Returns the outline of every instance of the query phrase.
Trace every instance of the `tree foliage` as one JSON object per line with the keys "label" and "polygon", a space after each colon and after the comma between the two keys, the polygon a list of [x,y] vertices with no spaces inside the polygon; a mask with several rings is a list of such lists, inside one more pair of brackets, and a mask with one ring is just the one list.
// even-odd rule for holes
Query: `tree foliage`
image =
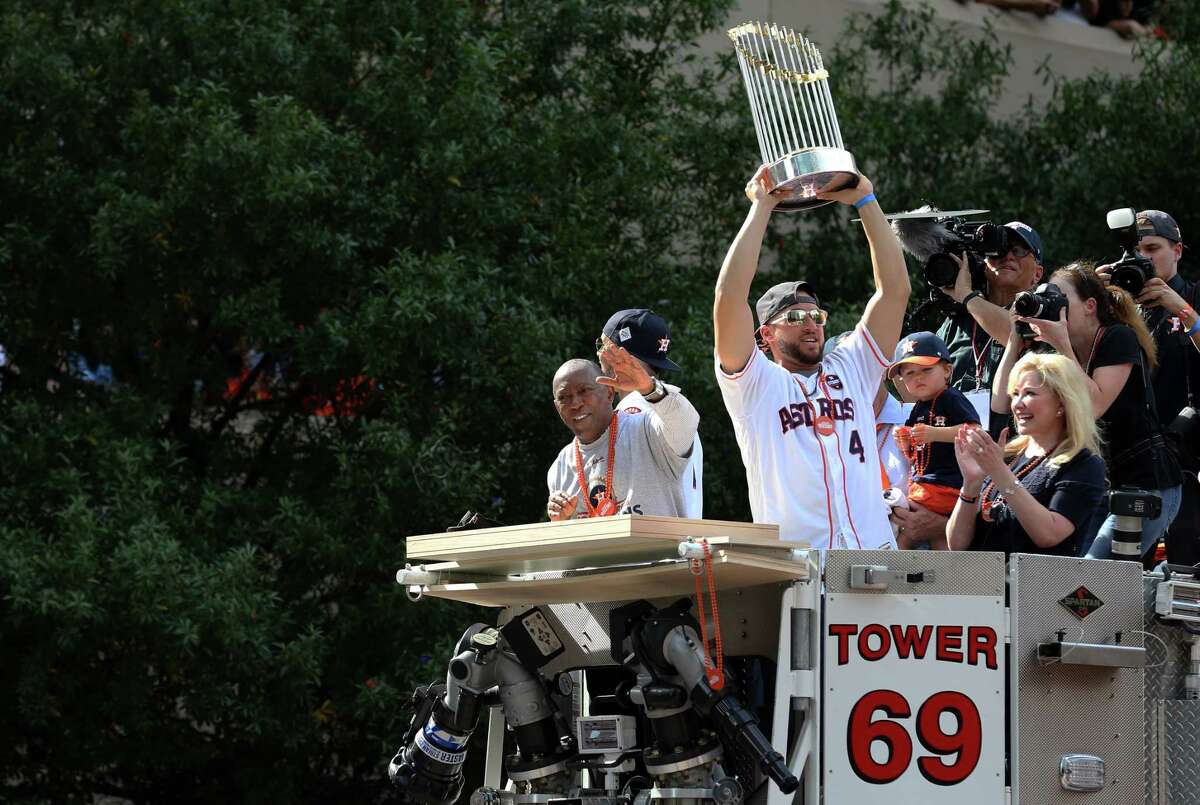
{"label": "tree foliage", "polygon": [[[449,646],[479,611],[429,600],[411,605],[392,581],[408,535],[440,531],[470,507],[512,524],[543,518],[545,468],[568,435],[550,405],[549,380],[563,359],[586,355],[605,318],[619,307],[652,306],[670,320],[684,387],[703,415],[708,517],[749,519],[743,469],[711,372],[711,284],[745,208],[739,193],[756,160],[744,93],[729,54],[702,60],[693,44],[729,19],[724,0],[587,3],[329,0],[48,3],[11,0],[0,13],[0,114],[7,154],[0,166],[0,339],[10,360],[0,398],[0,639],[3,643],[0,784],[6,799],[64,802],[106,793],[136,801],[360,801],[383,797],[382,770],[404,725],[410,687],[442,675]],[[980,204],[1038,227],[1054,260],[1108,250],[1101,213],[1121,204],[1170,208],[1187,234],[1195,207],[1194,128],[1185,116],[1199,76],[1186,45],[1145,51],[1139,77],[1058,81],[1051,104],[1004,121],[989,113],[1010,64],[992,35],[973,41],[895,3],[878,18],[859,18],[829,62],[845,138],[889,206]],[[864,242],[846,212],[828,209],[776,222],[756,292],[787,274],[816,278],[843,326],[852,322],[871,284]],[[111,367],[113,386],[88,379],[99,366]]]}

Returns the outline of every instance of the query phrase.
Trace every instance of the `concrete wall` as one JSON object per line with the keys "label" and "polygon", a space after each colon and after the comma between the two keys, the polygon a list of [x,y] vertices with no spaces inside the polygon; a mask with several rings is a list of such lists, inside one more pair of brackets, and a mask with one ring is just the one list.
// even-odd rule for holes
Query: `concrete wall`
{"label": "concrete wall", "polygon": [[[1014,62],[1007,92],[996,112],[1005,115],[1020,109],[1031,96],[1036,103],[1050,94],[1036,70],[1046,60],[1054,72],[1072,78],[1085,76],[1097,70],[1126,75],[1135,70],[1131,43],[1118,37],[1114,32],[1067,19],[1041,18],[1027,12],[1006,12],[972,2],[964,4],[951,0],[927,0],[941,20],[961,26],[969,37],[978,35],[989,21],[1002,43],[1011,44]],[[830,50],[848,15],[857,12],[876,12],[886,5],[886,0],[744,0],[728,21],[728,27],[747,21],[775,22],[807,33],[823,52]],[[714,33],[701,43],[705,49],[729,49],[730,43],[723,31]],[[906,5],[916,5],[915,0],[905,0]]]}

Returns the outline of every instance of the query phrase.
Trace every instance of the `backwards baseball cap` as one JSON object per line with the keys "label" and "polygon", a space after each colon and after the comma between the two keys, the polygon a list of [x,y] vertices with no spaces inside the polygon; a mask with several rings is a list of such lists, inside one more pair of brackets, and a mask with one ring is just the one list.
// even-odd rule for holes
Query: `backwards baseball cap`
{"label": "backwards baseball cap", "polygon": [[667,322],[660,316],[648,309],[624,309],[613,314],[603,328],[603,334],[613,342],[652,367],[665,370],[679,371],[680,367],[666,356],[670,346],[670,336]]}
{"label": "backwards baseball cap", "polygon": [[909,335],[901,339],[896,348],[893,361],[888,369],[889,377],[901,364],[912,363],[928,366],[944,361],[950,363],[952,358],[944,341],[934,333],[927,331],[921,331]]}
{"label": "backwards baseball cap", "polygon": [[760,324],[766,324],[780,312],[793,305],[804,302],[811,302],[819,305],[819,301],[813,287],[804,280],[780,283],[767,290],[756,303],[755,308]]}
{"label": "backwards baseball cap", "polygon": [[1139,237],[1151,236],[1155,235],[1163,237],[1173,242],[1181,242],[1181,235],[1178,225],[1172,216],[1165,212],[1158,210],[1143,210],[1136,214],[1137,233]]}
{"label": "backwards baseball cap", "polygon": [[1019,221],[1013,221],[1005,224],[1005,228],[1016,235],[1033,253],[1037,262],[1040,264],[1043,262],[1043,246],[1041,238],[1033,228],[1026,224]]}

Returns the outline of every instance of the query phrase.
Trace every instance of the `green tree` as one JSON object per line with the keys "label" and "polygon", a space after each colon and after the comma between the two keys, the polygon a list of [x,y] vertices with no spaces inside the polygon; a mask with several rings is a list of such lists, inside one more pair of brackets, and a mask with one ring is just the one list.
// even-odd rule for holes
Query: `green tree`
{"label": "green tree", "polygon": [[[62,802],[105,793],[138,801],[363,801],[382,796],[385,764],[408,719],[404,707],[413,684],[441,676],[450,645],[479,612],[430,600],[414,607],[392,581],[407,535],[441,530],[470,506],[512,523],[540,519],[544,469],[566,434],[550,406],[549,380],[560,361],[585,353],[612,309],[651,303],[686,329],[707,310],[711,272],[682,251],[732,200],[709,170],[734,154],[710,116],[734,118],[712,95],[710,67],[681,72],[696,38],[722,23],[725,2],[285,2],[47,3],[13,0],[0,13],[0,121],[8,147],[0,172],[1,339],[13,364],[4,376],[0,542],[0,680],[11,693],[0,707],[4,798]],[[708,374],[703,332],[688,352],[695,379]],[[112,367],[114,387],[87,381],[79,367]]]}
{"label": "green tree", "polygon": [[[468,623],[491,615],[431,600],[411,605],[392,581],[408,535],[440,531],[468,507],[513,524],[543,519],[545,468],[568,435],[550,405],[549,380],[561,360],[588,354],[601,323],[618,307],[652,306],[672,322],[683,384],[704,417],[708,517],[749,519],[742,464],[711,373],[711,283],[746,207],[739,192],[755,164],[754,138],[739,75],[729,56],[700,60],[692,44],[728,21],[727,2],[487,2],[347,0],[8,3],[0,13],[0,121],[7,148],[0,170],[0,340],[11,360],[0,396],[0,641],[3,645],[0,786],[6,799],[62,802],[109,794],[137,801],[359,801],[385,797],[382,770],[406,722],[411,686],[442,676],[449,647]],[[845,138],[890,208],[969,202],[1035,223],[1055,260],[1109,250],[1101,213],[1122,203],[1170,208],[1187,233],[1197,207],[1194,128],[1186,116],[1198,76],[1189,44],[1145,48],[1141,76],[1058,82],[1050,106],[1004,121],[988,113],[1009,69],[1005,51],[989,33],[973,41],[936,24],[932,14],[892,4],[878,17],[858,19],[829,60]],[[817,279],[843,327],[852,322],[870,285],[865,245],[846,211],[828,209],[775,222],[757,291],[789,274]],[[115,386],[89,382],[81,368],[111,367]]]}

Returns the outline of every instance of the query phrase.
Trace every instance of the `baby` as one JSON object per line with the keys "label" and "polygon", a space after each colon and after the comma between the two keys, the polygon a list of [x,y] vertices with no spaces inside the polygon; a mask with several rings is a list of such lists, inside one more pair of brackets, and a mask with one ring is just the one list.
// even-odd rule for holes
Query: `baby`
{"label": "baby", "polygon": [[948,348],[941,338],[930,332],[924,331],[911,334],[899,341],[889,375],[903,386],[909,396],[917,401],[904,426],[896,429],[897,442],[909,457],[911,469],[908,499],[942,515],[949,515],[955,505],[962,482],[953,447],[954,436],[962,425],[979,425],[979,417],[973,405],[962,392],[949,386],[952,369]]}

